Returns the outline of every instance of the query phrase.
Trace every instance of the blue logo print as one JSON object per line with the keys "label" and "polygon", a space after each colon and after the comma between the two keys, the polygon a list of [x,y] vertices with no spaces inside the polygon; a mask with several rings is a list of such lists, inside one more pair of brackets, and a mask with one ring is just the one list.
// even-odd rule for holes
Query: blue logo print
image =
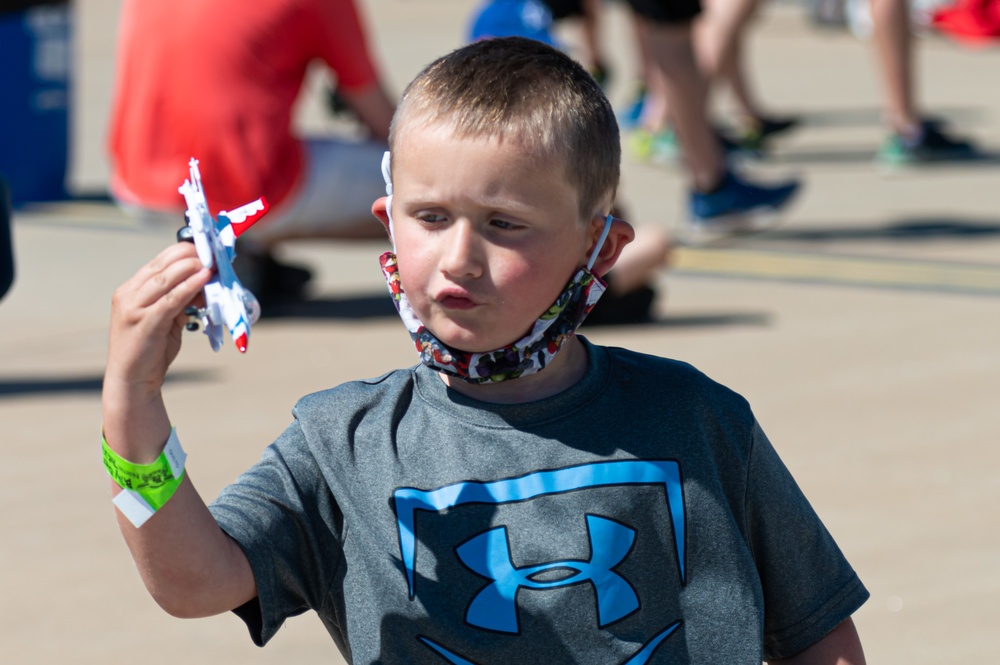
{"label": "blue logo print", "polygon": [[[469,606],[466,618],[471,625],[490,630],[511,633],[518,633],[516,594],[520,588],[549,589],[587,582],[593,583],[598,601],[599,624],[602,628],[629,615],[640,606],[634,590],[623,577],[611,570],[624,560],[631,548],[635,538],[634,530],[603,517],[587,515],[587,522],[592,558],[586,562],[567,560],[515,569],[511,556],[505,527],[494,528],[472,538],[457,549],[460,560],[476,573],[494,581],[477,594]],[[560,580],[538,581],[532,578],[544,572],[562,569],[576,571],[573,575]]]}
{"label": "blue logo print", "polygon": [[[465,613],[466,623],[477,628],[512,635],[519,634],[517,596],[522,589],[549,590],[587,583],[592,586],[597,603],[597,625],[602,629],[635,613],[640,608],[640,600],[634,587],[615,569],[628,557],[636,540],[636,530],[604,516],[585,514],[590,560],[567,559],[517,568],[512,558],[506,526],[498,526],[473,536],[457,547],[455,551],[461,563],[488,582],[470,601]],[[536,498],[596,488],[631,486],[649,486],[662,488],[671,526],[678,574],[681,584],[685,582],[686,519],[679,464],[672,460],[618,460],[540,471],[517,477],[488,482],[466,481],[431,490],[401,488],[393,492],[401,556],[411,601],[416,596],[417,511],[440,512],[466,505],[499,505],[525,502]],[[677,621],[650,637],[623,665],[640,665],[647,662],[654,652],[682,623]],[[421,642],[451,663],[463,665],[473,663],[427,636],[418,636]]]}
{"label": "blue logo print", "polygon": [[438,512],[459,506],[479,503],[498,505],[523,501],[543,496],[591,488],[631,485],[645,485],[662,486],[671,516],[680,580],[684,582],[685,540],[685,519],[679,465],[675,460],[625,460],[590,464],[547,471],[540,471],[519,477],[490,482],[467,481],[428,491],[411,488],[399,488],[394,493],[400,548],[407,578],[410,598],[414,597],[416,542],[415,523],[417,510]]}

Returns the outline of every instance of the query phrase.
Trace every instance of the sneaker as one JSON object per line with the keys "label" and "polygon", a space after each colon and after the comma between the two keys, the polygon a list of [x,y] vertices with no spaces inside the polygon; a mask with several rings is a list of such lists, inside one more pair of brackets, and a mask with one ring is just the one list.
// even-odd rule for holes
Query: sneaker
{"label": "sneaker", "polygon": [[765,152],[762,145],[744,144],[741,138],[733,138],[727,135],[721,130],[716,129],[715,133],[719,141],[721,148],[727,159],[731,159],[740,160],[745,158],[756,159],[758,160],[764,158]]}
{"label": "sneaker", "polygon": [[653,321],[652,307],[657,294],[650,285],[645,285],[620,295],[613,293],[610,289],[604,293],[587,316],[584,325],[594,326],[609,325],[623,325],[649,323]]}
{"label": "sneaker", "polygon": [[686,228],[688,239],[695,242],[702,242],[726,236],[763,230],[777,221],[774,215],[789,203],[800,187],[800,181],[794,180],[777,185],[759,185],[748,182],[727,171],[718,187],[710,193],[692,192],[689,201],[689,219]]}
{"label": "sneaker", "polygon": [[243,286],[255,295],[266,315],[266,308],[286,304],[300,302],[305,299],[307,285],[312,280],[312,273],[308,269],[298,266],[282,263],[276,260],[270,252],[255,249],[251,250],[244,249],[238,253],[233,262],[233,267]]}
{"label": "sneaker", "polygon": [[645,101],[646,89],[644,85],[640,84],[636,87],[632,100],[626,108],[619,113],[618,121],[622,129],[632,129],[638,127],[642,114]]}
{"label": "sneaker", "polygon": [[768,139],[774,136],[785,132],[797,126],[800,121],[798,117],[770,118],[752,118],[749,123],[742,129],[736,141],[741,149],[753,151],[759,151],[763,150]]}
{"label": "sneaker", "polygon": [[[660,165],[674,165],[680,162],[682,155],[682,150],[675,132],[669,128],[656,132],[650,132],[644,129],[638,129],[630,133],[628,140],[630,150],[637,161],[654,163]],[[723,153],[729,158],[739,159],[744,157],[759,158],[763,155],[760,150],[744,147],[736,140],[732,139],[717,131],[716,135]]]}
{"label": "sneaker", "polygon": [[637,129],[629,134],[628,143],[630,150],[636,160],[643,162],[650,162],[663,165],[668,165],[677,163],[680,157],[680,148],[675,134],[672,129],[667,129],[656,132],[651,132],[644,129]]}
{"label": "sneaker", "polygon": [[963,139],[950,137],[943,131],[940,123],[935,121],[924,121],[921,126],[921,131],[917,138],[909,140],[896,133],[890,135],[879,151],[875,160],[886,166],[893,167],[940,161],[962,161],[976,158],[979,154],[972,143]]}

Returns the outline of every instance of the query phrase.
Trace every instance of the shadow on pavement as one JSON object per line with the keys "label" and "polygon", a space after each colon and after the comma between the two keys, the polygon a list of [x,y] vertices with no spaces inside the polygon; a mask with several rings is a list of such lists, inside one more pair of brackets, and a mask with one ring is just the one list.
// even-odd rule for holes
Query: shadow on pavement
{"label": "shadow on pavement", "polygon": [[[102,390],[103,378],[102,374],[79,377],[51,377],[39,378],[17,377],[0,377],[0,400],[4,399],[43,394],[79,394],[98,393]],[[211,371],[179,371],[168,374],[166,381],[170,383],[210,381],[215,373]]]}
{"label": "shadow on pavement", "polygon": [[[819,164],[872,164],[875,169],[882,168],[875,163],[877,154],[876,148],[861,146],[845,146],[839,144],[835,146],[813,146],[803,149],[784,149],[766,154],[763,160],[773,164],[796,165]],[[1000,153],[981,150],[975,156],[966,158],[934,161],[900,167],[891,173],[916,173],[923,169],[936,168],[975,168],[1000,166]]]}
{"label": "shadow on pavement", "polygon": [[[884,111],[880,106],[863,107],[809,111],[802,116],[802,127],[862,127],[867,126],[884,127]],[[979,107],[963,106],[951,106],[949,107],[936,107],[934,113],[926,119],[938,121],[951,126],[960,128],[968,125],[981,123],[989,115],[988,110]]]}
{"label": "shadow on pavement", "polygon": [[587,329],[605,328],[619,328],[627,327],[681,329],[708,327],[737,326],[769,326],[772,318],[769,314],[757,312],[736,313],[670,314],[662,318],[645,322],[633,323],[604,323],[596,324],[584,322],[580,330],[585,333]]}
{"label": "shadow on pavement", "polygon": [[875,227],[864,227],[829,225],[806,228],[775,229],[762,234],[754,238],[754,244],[761,244],[771,241],[797,241],[802,242],[896,240],[901,241],[925,241],[949,239],[977,241],[983,238],[1000,236],[1000,220],[979,220],[931,217],[925,218],[901,219],[886,225]]}

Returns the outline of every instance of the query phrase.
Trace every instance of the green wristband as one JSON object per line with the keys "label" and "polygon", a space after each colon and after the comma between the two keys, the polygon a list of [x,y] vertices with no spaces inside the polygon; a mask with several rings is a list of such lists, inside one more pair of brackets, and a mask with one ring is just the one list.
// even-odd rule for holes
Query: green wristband
{"label": "green wristband", "polygon": [[153,463],[142,465],[130,462],[119,455],[107,444],[106,439],[102,436],[102,455],[105,468],[111,477],[123,490],[113,500],[116,506],[137,528],[169,501],[183,480],[186,455],[181,447],[176,435],[176,430],[172,427],[170,436],[163,451]]}

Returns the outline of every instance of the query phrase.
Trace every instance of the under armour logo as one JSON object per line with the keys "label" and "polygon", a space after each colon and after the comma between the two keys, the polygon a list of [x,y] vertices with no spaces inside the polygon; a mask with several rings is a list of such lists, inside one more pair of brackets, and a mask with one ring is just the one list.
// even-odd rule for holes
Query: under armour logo
{"label": "under armour logo", "polygon": [[431,490],[412,488],[397,488],[394,494],[401,557],[411,600],[416,595],[417,515],[421,510],[438,512],[466,505],[482,504],[499,505],[526,501],[540,497],[592,488],[647,485],[662,487],[669,512],[678,572],[681,583],[685,581],[685,513],[679,464],[672,460],[616,460],[535,472],[522,476],[488,482],[468,481],[453,484]]}
{"label": "under armour logo", "polygon": [[[635,530],[603,517],[587,514],[586,519],[591,552],[590,561],[566,560],[516,568],[512,560],[505,526],[491,529],[470,539],[456,549],[459,559],[474,572],[493,581],[474,597],[467,610],[466,619],[472,626],[511,634],[519,632],[516,601],[517,592],[523,588],[540,590],[557,588],[590,582],[596,593],[599,624],[602,628],[629,615],[639,607],[638,597],[627,581],[612,569],[623,561],[631,549],[635,539]],[[549,571],[564,571],[572,573],[561,579],[538,579]]]}

